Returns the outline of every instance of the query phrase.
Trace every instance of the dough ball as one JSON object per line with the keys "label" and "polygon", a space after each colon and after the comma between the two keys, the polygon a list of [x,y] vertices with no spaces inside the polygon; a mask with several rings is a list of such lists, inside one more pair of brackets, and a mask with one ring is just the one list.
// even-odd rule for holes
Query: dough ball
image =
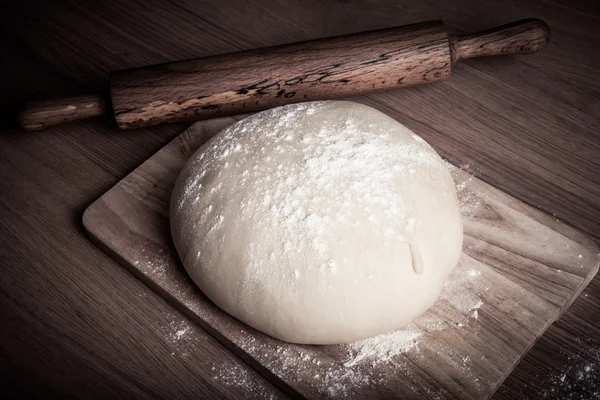
{"label": "dough ball", "polygon": [[462,225],[454,182],[443,160],[424,140],[390,117],[368,106],[346,101],[321,101],[279,107],[253,115],[226,128],[199,149],[186,164],[176,183],[171,202],[171,230],[178,253],[190,277],[216,305],[248,325],[284,341],[309,344],[335,344],[355,341],[397,329],[411,322],[435,302],[449,274],[457,263],[462,247]]}

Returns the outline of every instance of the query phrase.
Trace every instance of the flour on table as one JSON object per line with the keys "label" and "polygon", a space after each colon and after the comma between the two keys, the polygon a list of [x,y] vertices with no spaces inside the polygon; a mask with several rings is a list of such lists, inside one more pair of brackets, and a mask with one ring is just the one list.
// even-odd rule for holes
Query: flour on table
{"label": "flour on table", "polygon": [[459,270],[454,270],[450,277],[446,283],[440,297],[441,300],[446,300],[456,309],[464,313],[470,313],[473,318],[477,319],[478,313],[478,309],[484,304],[480,297],[471,290],[468,287],[469,282],[481,275],[480,271],[473,269],[467,271]]}
{"label": "flour on table", "polygon": [[[481,206],[481,201],[480,197],[485,197],[485,194],[478,192],[477,195],[470,189],[471,182],[475,179],[476,171],[470,164],[463,164],[457,167],[449,163],[446,163],[448,169],[451,171],[456,184],[456,188],[459,199],[460,212],[463,218],[475,215]],[[465,171],[468,175],[468,177],[459,177],[457,173],[460,170]]]}
{"label": "flour on table", "polygon": [[248,367],[237,364],[230,365],[216,364],[211,367],[211,372],[214,374],[213,379],[224,385],[236,388],[241,396],[242,394],[245,399],[251,398],[258,399],[276,399],[275,393],[269,392],[260,384],[257,384],[257,379],[251,375]]}
{"label": "flour on table", "polygon": [[343,364],[346,367],[352,367],[364,359],[370,359],[374,363],[378,363],[385,362],[397,355],[409,350],[416,346],[418,340],[423,333],[417,329],[403,328],[403,329],[364,340],[352,343],[347,345],[351,358]]}
{"label": "flour on table", "polygon": [[180,320],[175,316],[169,315],[168,317],[172,320],[167,327],[163,327],[166,331],[169,344],[173,350],[172,355],[175,356],[185,357],[189,355],[190,350],[194,349],[194,345],[192,342],[193,335],[190,335],[194,328],[188,320]]}
{"label": "flour on table", "polygon": [[[147,249],[145,245],[142,249],[140,258],[133,263],[138,269],[142,269],[147,274],[152,275],[153,279],[160,280],[164,279],[170,268],[177,261],[173,259],[173,255],[168,253],[162,249]],[[152,245],[152,243],[148,243],[148,247]]]}
{"label": "flour on table", "polygon": [[[546,374],[541,375],[544,382],[550,381],[542,388],[535,388],[530,392],[535,392],[534,397],[524,393],[520,394],[523,400],[553,399],[567,400],[600,399],[600,344],[597,339],[592,337],[584,340],[575,337],[574,341],[582,345],[582,354],[571,354],[567,357],[566,364],[563,370],[549,376]],[[564,359],[567,353],[563,353],[558,357]],[[523,389],[528,389],[529,384],[525,384]],[[561,364],[566,363],[562,359]]]}

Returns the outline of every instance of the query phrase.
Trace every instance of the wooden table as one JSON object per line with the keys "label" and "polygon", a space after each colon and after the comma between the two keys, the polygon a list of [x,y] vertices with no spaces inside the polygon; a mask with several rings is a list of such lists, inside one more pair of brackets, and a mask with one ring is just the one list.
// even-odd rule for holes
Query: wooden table
{"label": "wooden table", "polygon": [[[368,100],[438,145],[444,155],[457,164],[469,164],[481,178],[561,219],[600,240],[600,35],[600,8],[587,1],[480,2],[473,0],[433,1],[238,1],[200,2],[184,1],[132,1],[111,5],[99,2],[23,0],[0,6],[0,90],[3,109],[0,148],[0,393],[10,390],[31,396],[68,395],[84,397],[181,398],[214,396],[245,398],[247,386],[256,397],[281,396],[275,388],[91,244],[84,235],[80,219],[84,208],[183,129],[184,124],[121,132],[106,121],[83,122],[36,133],[21,133],[10,126],[8,106],[29,98],[101,91],[111,70],[442,18],[453,31],[472,31],[527,17],[543,18],[553,29],[552,42],[543,53],[517,58],[473,60],[458,66],[449,82],[367,96]],[[600,278],[596,279],[560,321],[551,327],[512,374],[495,398],[578,398],[600,392]]]}

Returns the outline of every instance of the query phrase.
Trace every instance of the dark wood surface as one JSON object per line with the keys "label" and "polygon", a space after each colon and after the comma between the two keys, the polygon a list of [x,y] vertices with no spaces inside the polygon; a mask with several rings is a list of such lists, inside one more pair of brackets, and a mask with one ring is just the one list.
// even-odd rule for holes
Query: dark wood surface
{"label": "dark wood surface", "polygon": [[[600,30],[600,10],[595,1],[496,1],[455,0],[446,2],[418,1],[222,1],[218,2],[162,1],[97,2],[24,0],[0,5],[0,102],[4,108],[24,99],[102,92],[109,72],[120,69],[438,19],[442,19],[454,33],[465,33],[528,17],[543,18],[552,29],[552,40],[544,51],[529,56],[470,60],[458,64],[448,82],[369,95],[363,100],[390,114],[432,142],[454,163],[471,165],[480,178],[600,239],[600,73]],[[104,121],[88,121],[26,135],[4,126],[0,140],[0,258],[3,267],[0,277],[0,369],[3,388],[12,387],[31,395],[66,394],[90,397],[143,397],[149,394],[173,398],[210,391],[226,396],[236,396],[236,386],[212,379],[205,360],[231,360],[227,352],[193,325],[181,354],[174,351],[169,324],[186,324],[186,319],[86,240],[81,225],[81,214],[89,204],[182,130],[182,124],[122,132]],[[514,371],[495,398],[593,398],[600,382],[600,282],[596,278],[561,320],[553,325]]]}
{"label": "dark wood surface", "polygon": [[356,358],[356,345],[316,346],[285,343],[249,327],[216,307],[189,279],[178,258],[171,236],[169,224],[170,199],[174,184],[186,161],[203,143],[239,118],[226,117],[197,122],[152,156],[86,209],[82,222],[93,241],[124,267],[257,369],[287,393],[313,399],[344,397],[359,399],[378,398],[419,399],[439,398],[456,399],[487,399],[495,392],[520,359],[543,333],[572,303],[597,273],[600,261],[600,247],[588,237],[551,216],[501,192],[466,172],[454,167],[452,173],[457,189],[464,230],[463,253],[439,301],[416,321],[392,334],[397,342],[408,336],[417,344],[404,352],[384,341],[378,344],[385,352],[401,353],[384,360],[370,357]]}

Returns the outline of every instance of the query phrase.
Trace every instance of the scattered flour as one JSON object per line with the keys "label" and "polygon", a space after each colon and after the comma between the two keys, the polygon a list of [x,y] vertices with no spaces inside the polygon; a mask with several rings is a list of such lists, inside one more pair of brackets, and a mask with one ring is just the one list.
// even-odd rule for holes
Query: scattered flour
{"label": "scattered flour", "polygon": [[[351,367],[364,362],[368,362],[374,365],[386,362],[398,355],[413,349],[417,350],[420,340],[425,339],[428,333],[442,330],[449,326],[445,318],[438,317],[434,314],[426,313],[408,326],[396,331],[346,345],[350,358],[344,362],[344,367]],[[481,275],[480,271],[472,269],[464,270],[460,265],[453,271],[440,296],[440,301],[446,301],[461,313],[471,319],[478,319],[478,309],[484,304],[481,298],[470,289],[473,282]],[[465,323],[459,322],[453,325],[459,328],[464,327]]]}
{"label": "scattered flour", "polygon": [[[553,366],[544,366],[542,371],[538,376],[537,382],[533,384],[529,383],[524,384],[520,396],[524,400],[536,400],[540,399],[555,400],[585,400],[600,399],[600,343],[597,338],[591,337],[585,339],[575,338],[575,342],[581,345],[581,354],[574,354],[561,351],[558,355],[557,360],[554,364],[563,366],[562,371],[551,374],[546,373]],[[539,383],[540,379],[544,386],[540,391]]]}
{"label": "scattered flour", "polygon": [[[290,286],[289,296],[296,296],[308,276],[313,276],[307,269],[318,268],[326,285],[336,280],[345,263],[338,251],[342,242],[336,232],[364,232],[362,214],[370,218],[367,228],[374,231],[375,238],[384,243],[410,244],[413,237],[415,208],[402,195],[398,183],[402,181],[406,191],[416,187],[419,179],[430,179],[432,187],[446,185],[447,169],[437,154],[417,136],[404,127],[386,122],[375,123],[376,114],[363,116],[360,107],[327,102],[312,102],[271,109],[264,114],[251,116],[226,128],[206,143],[202,153],[192,157],[185,166],[174,189],[173,218],[188,232],[206,232],[194,245],[198,263],[207,264],[220,259],[214,242],[220,240],[225,248],[230,247],[231,232],[227,229],[222,215],[234,215],[241,227],[252,227],[252,234],[243,233],[248,240],[236,241],[240,253],[238,262],[248,278],[239,288],[238,299],[252,299],[253,282],[283,281]],[[299,267],[282,276],[270,269],[274,249],[280,264]],[[318,112],[325,112],[328,117],[316,123],[306,116]],[[335,117],[339,107],[350,107],[347,117]],[[196,219],[190,218],[200,210],[209,210]],[[415,272],[422,273],[419,265],[414,265]],[[298,263],[305,259],[315,260],[308,263]],[[246,135],[245,131],[261,134]],[[392,136],[390,129],[399,134]]]}
{"label": "scattered flour", "polygon": [[166,330],[168,341],[173,351],[172,356],[188,357],[190,353],[190,350],[193,350],[195,336],[190,333],[194,330],[191,323],[186,320],[181,320],[169,314],[168,317],[171,321],[164,329]]}
{"label": "scattered flour", "polygon": [[245,399],[275,399],[277,398],[274,392],[267,390],[262,383],[257,383],[257,378],[251,374],[249,369],[246,365],[238,364],[230,365],[216,364],[210,369],[214,374],[212,378],[224,385],[237,389],[238,395],[243,393]]}
{"label": "scattered flour", "polygon": [[175,336],[177,339],[181,339],[182,337],[188,333],[189,329],[190,328],[187,327],[180,329],[175,332]]}
{"label": "scattered flour", "polygon": [[483,305],[483,302],[479,296],[470,289],[472,281],[478,278],[481,274],[479,270],[470,269],[466,271],[458,267],[452,273],[445,285],[440,297],[441,300],[445,300],[455,308],[463,313],[471,313],[476,320],[478,314],[477,310]]}
{"label": "scattered flour", "polygon": [[397,331],[381,335],[361,341],[355,342],[348,346],[351,358],[343,364],[346,367],[352,367],[364,359],[373,360],[374,363],[378,363],[385,362],[397,355],[411,349],[416,346],[418,340],[423,333],[419,330],[407,329],[402,329]]}
{"label": "scattered flour", "polygon": [[[457,167],[447,162],[446,166],[451,172],[455,181],[457,192],[459,199],[459,204],[461,215],[464,217],[468,217],[477,213],[481,205],[481,198],[476,195],[470,189],[471,182],[474,180],[477,172],[470,164],[464,164],[459,167]],[[461,170],[467,172],[467,176],[458,174]],[[483,195],[480,191],[479,196]]]}
{"label": "scattered flour", "polygon": [[[369,375],[358,372],[352,369],[334,369],[327,372],[324,377],[325,382],[328,382],[326,393],[328,397],[333,399],[347,396],[350,389],[355,388],[363,387],[370,384],[372,381]],[[347,385],[349,381],[351,385]]]}
{"label": "scattered flour", "polygon": [[155,249],[151,242],[144,245],[141,250],[141,257],[133,263],[135,266],[146,274],[152,276],[152,280],[163,281],[166,277],[167,273],[171,268],[171,266],[177,263],[176,255],[170,253],[161,248]]}
{"label": "scattered flour", "polygon": [[[229,355],[217,363],[208,363],[198,367],[206,369],[208,365],[213,375],[212,378],[221,384],[227,386],[232,387],[232,393],[247,399],[273,399],[277,398],[277,391],[271,388],[248,366],[243,363],[233,355]],[[186,319],[182,319],[177,315],[167,313],[165,316],[169,323],[163,327],[167,341],[172,350],[171,356],[176,357],[186,358],[192,354],[205,351],[200,345],[207,338],[206,334]]]}

